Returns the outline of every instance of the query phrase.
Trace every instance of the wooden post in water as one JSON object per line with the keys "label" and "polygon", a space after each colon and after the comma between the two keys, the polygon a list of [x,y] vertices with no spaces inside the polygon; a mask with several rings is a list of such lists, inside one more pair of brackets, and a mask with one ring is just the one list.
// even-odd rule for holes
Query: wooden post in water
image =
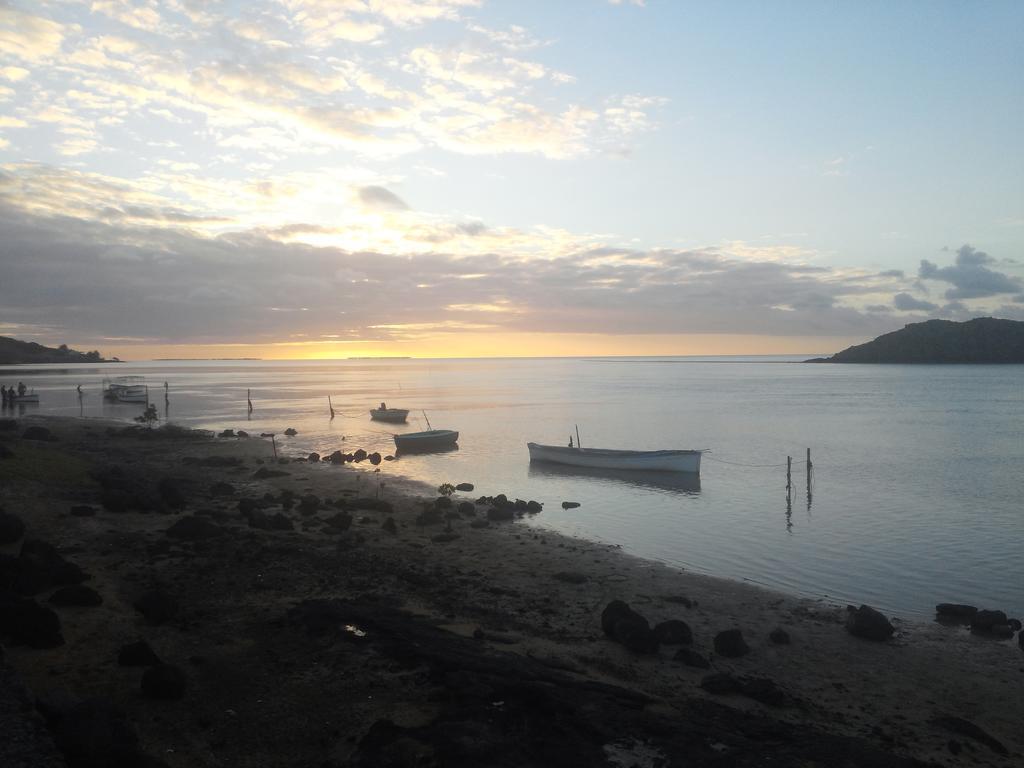
{"label": "wooden post in water", "polygon": [[787,491],[791,490],[792,484],[791,479],[792,457],[787,455],[787,478],[786,485]]}
{"label": "wooden post in water", "polygon": [[250,416],[253,411],[253,405],[251,399],[251,389],[247,389],[247,396],[248,412]]}
{"label": "wooden post in water", "polygon": [[330,414],[330,418],[333,420],[335,417],[335,412],[333,408],[333,405],[331,401],[331,397],[332,396],[328,395],[329,405]]}

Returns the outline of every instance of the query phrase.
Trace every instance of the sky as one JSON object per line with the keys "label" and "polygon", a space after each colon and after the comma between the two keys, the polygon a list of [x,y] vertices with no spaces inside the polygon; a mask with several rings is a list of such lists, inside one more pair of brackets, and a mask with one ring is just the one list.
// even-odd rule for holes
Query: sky
{"label": "sky", "polygon": [[136,359],[167,357],[327,358],[390,355],[426,357],[567,355],[828,353],[927,318],[1024,317],[1024,6],[1019,2],[720,2],[569,0],[203,0],[0,0],[0,334]]}

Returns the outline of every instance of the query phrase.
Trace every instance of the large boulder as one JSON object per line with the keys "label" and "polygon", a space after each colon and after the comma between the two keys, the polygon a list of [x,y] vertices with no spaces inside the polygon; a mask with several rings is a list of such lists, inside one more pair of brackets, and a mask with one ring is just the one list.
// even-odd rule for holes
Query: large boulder
{"label": "large boulder", "polygon": [[894,633],[894,628],[887,618],[878,611],[866,605],[862,605],[855,609],[849,605],[846,626],[851,635],[874,641],[887,641]]}
{"label": "large boulder", "polygon": [[1005,612],[998,610],[979,610],[973,617],[971,621],[971,631],[984,633],[991,632],[994,627],[998,625],[1006,625],[1008,621]]}
{"label": "large boulder", "polygon": [[659,645],[658,638],[651,629],[647,620],[628,606],[624,601],[614,600],[609,603],[602,613],[601,620],[602,630],[614,640],[635,653],[655,653]]}
{"label": "large boulder", "polygon": [[9,544],[13,543],[21,539],[25,532],[25,527],[24,523],[19,516],[0,510],[0,545]]}
{"label": "large boulder", "polygon": [[91,588],[81,584],[61,587],[49,597],[49,602],[55,605],[64,606],[92,607],[101,605],[103,601],[102,596]]}
{"label": "large boulder", "polygon": [[714,648],[716,653],[725,657],[734,658],[740,657],[749,653],[750,649],[744,640],[740,629],[732,628],[718,633],[714,639]]}
{"label": "large boulder", "polygon": [[19,557],[19,573],[14,587],[19,593],[30,595],[53,587],[80,583],[90,578],[77,565],[64,559],[51,544],[38,539],[28,538],[23,542]]}
{"label": "large boulder", "polygon": [[161,663],[159,658],[149,644],[144,640],[139,640],[122,646],[119,650],[118,655],[118,664],[121,666],[154,666]]}
{"label": "large boulder", "polygon": [[938,617],[959,620],[970,620],[977,614],[978,610],[975,606],[963,604],[947,603],[941,603],[936,605],[935,610]]}
{"label": "large boulder", "polygon": [[39,604],[33,599],[0,594],[0,637],[7,637],[13,645],[25,645],[37,649],[53,648],[64,644],[59,617],[51,608]]}
{"label": "large boulder", "polygon": [[26,429],[22,435],[22,439],[27,440],[54,442],[57,438],[52,434],[50,430],[44,427],[38,426],[31,426]]}

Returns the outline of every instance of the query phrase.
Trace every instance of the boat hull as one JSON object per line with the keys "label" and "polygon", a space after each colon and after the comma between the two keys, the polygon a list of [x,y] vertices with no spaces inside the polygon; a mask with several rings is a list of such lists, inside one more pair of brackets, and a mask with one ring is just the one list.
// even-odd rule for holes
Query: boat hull
{"label": "boat hull", "polygon": [[456,444],[459,436],[458,431],[448,430],[431,430],[422,432],[399,434],[394,434],[394,440],[397,450],[403,452],[421,452],[447,449]]}
{"label": "boat hull", "polygon": [[399,409],[392,408],[388,409],[370,409],[370,415],[372,420],[391,423],[402,423],[406,422],[409,411],[406,409]]}
{"label": "boat hull", "polygon": [[27,394],[25,395],[14,395],[11,401],[14,404],[39,404],[39,394]]}
{"label": "boat hull", "polygon": [[675,450],[641,451],[572,448],[528,443],[531,462],[547,462],[577,467],[610,470],[699,473],[702,452],[698,450]]}

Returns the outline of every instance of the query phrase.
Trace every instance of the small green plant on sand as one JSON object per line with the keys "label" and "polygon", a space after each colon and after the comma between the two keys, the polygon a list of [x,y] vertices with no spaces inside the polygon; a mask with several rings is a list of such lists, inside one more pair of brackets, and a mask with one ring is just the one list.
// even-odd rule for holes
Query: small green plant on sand
{"label": "small green plant on sand", "polygon": [[134,418],[137,423],[143,424],[150,428],[151,428],[154,423],[159,420],[157,409],[154,404],[149,404],[141,415]]}
{"label": "small green plant on sand", "polygon": [[456,490],[454,485],[446,482],[440,485],[437,490],[439,494],[446,497],[450,497]]}

